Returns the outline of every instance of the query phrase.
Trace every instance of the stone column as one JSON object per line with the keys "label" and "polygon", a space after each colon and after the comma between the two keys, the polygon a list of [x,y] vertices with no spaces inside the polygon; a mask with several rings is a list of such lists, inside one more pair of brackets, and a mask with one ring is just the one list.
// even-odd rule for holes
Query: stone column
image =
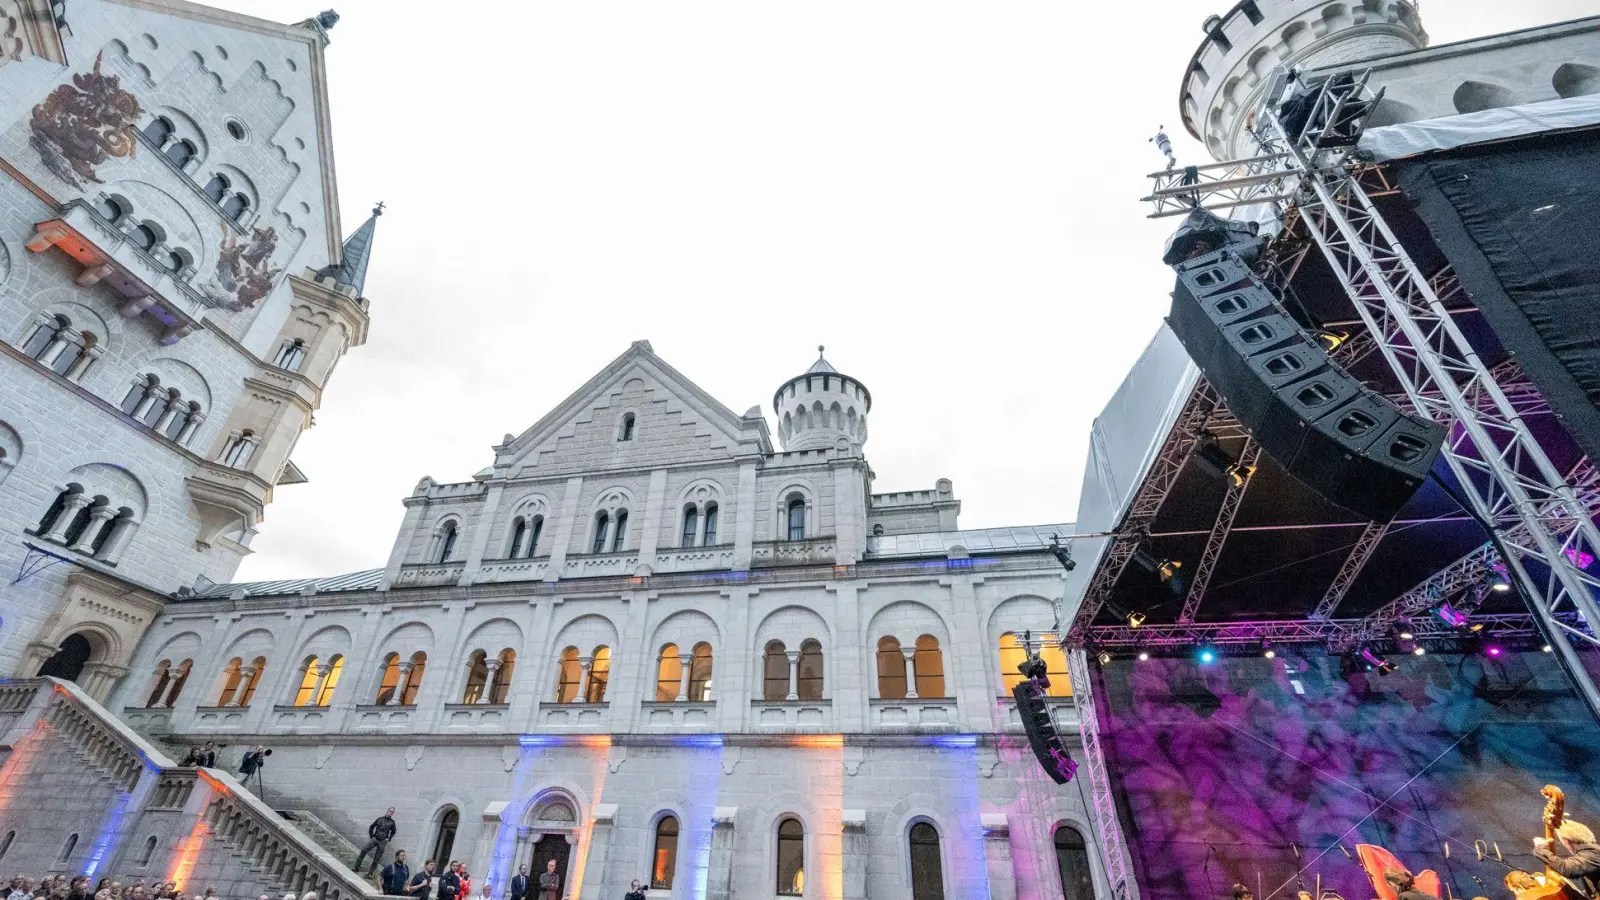
{"label": "stone column", "polygon": [[989,900],[1016,900],[1017,895],[1015,866],[1011,852],[1009,823],[1006,814],[987,813],[980,816],[985,837],[983,841],[989,888]]}
{"label": "stone column", "polygon": [[70,380],[78,380],[92,363],[105,353],[103,345],[97,345],[86,348],[79,358],[64,376]]}
{"label": "stone column", "polygon": [[480,705],[492,702],[492,693],[497,672],[501,664],[499,658],[485,658],[485,678],[482,690],[477,701]]}
{"label": "stone column", "polygon": [[106,522],[117,515],[117,510],[109,506],[102,506],[90,510],[90,522],[78,539],[69,549],[82,553],[93,553],[93,542]]}
{"label": "stone column", "polygon": [[901,652],[905,659],[906,680],[907,684],[905,699],[919,699],[916,689],[915,658],[916,650],[914,645],[909,648],[902,646]]}
{"label": "stone column", "polygon": [[224,706],[231,707],[237,707],[241,705],[241,701],[255,673],[254,667],[247,665],[243,665],[238,669],[239,679],[233,694]]}
{"label": "stone column", "polygon": [[202,412],[196,412],[191,414],[189,420],[181,430],[175,442],[186,447],[200,426],[205,420],[205,414]]}
{"label": "stone column", "polygon": [[42,536],[44,540],[60,543],[64,541],[65,533],[79,512],[85,508],[92,502],[92,498],[85,493],[80,493],[68,496],[62,510],[51,525],[48,532]]}
{"label": "stone column", "polygon": [[113,519],[111,532],[98,555],[99,560],[107,564],[114,564],[118,562],[122,553],[126,548],[138,526],[138,522],[131,518]]}
{"label": "stone column", "polygon": [[789,677],[787,694],[785,699],[791,701],[798,700],[798,664],[801,654],[799,650],[785,650],[789,665]]}
{"label": "stone column", "polygon": [[679,691],[675,701],[682,703],[688,700],[688,692],[693,658],[692,653],[681,653],[677,655],[681,666]]}
{"label": "stone column", "polygon": [[324,663],[318,665],[315,671],[317,676],[315,684],[306,706],[317,706],[319,697],[322,692],[326,679],[331,671],[331,665]]}
{"label": "stone column", "polygon": [[134,418],[142,420],[154,404],[157,396],[165,391],[158,385],[146,385],[144,396],[131,414]]}
{"label": "stone column", "polygon": [[152,427],[154,431],[164,433],[180,410],[178,405],[169,404],[169,406]]}
{"label": "stone column", "polygon": [[504,490],[502,483],[494,483],[489,487],[477,518],[477,522],[466,555],[462,574],[457,583],[461,586],[471,585],[476,578],[490,541],[498,538],[496,532],[500,525],[497,514],[498,507]]}
{"label": "stone column", "polygon": [[843,887],[843,900],[866,900],[867,865],[869,857],[869,849],[866,832],[866,811],[857,809],[841,809]]}
{"label": "stone column", "polygon": [[397,663],[397,679],[395,687],[392,693],[385,703],[386,706],[403,705],[403,697],[411,671],[414,669],[414,662],[408,661]]}
{"label": "stone column", "polygon": [[70,328],[62,328],[51,341],[37,359],[39,363],[47,367],[53,367],[54,362],[59,358],[69,345],[79,344],[81,337],[80,333]]}
{"label": "stone column", "polygon": [[594,661],[593,657],[584,656],[579,658],[581,670],[579,694],[574,702],[588,702],[592,666]]}
{"label": "stone column", "polygon": [[[417,530],[429,508],[428,499],[424,496],[414,495],[403,500],[406,512],[391,552],[379,590],[388,590],[399,577]],[[431,483],[424,479],[424,484]]]}
{"label": "stone column", "polygon": [[640,521],[642,526],[641,540],[639,548],[639,569],[634,573],[640,575],[649,575],[656,566],[656,555],[660,534],[667,474],[665,470],[652,470]]}
{"label": "stone column", "polygon": [[834,596],[835,607],[833,611],[836,644],[824,658],[824,695],[832,699],[833,727],[847,733],[864,730],[870,705],[871,686],[876,683],[870,674],[873,670],[867,661],[875,658],[875,644],[870,637],[862,635],[857,587],[854,582],[835,582],[827,586]]}
{"label": "stone column", "polygon": [[732,888],[735,844],[735,826],[738,807],[718,807],[714,808],[712,819],[712,835],[708,866],[706,900],[735,900]]}

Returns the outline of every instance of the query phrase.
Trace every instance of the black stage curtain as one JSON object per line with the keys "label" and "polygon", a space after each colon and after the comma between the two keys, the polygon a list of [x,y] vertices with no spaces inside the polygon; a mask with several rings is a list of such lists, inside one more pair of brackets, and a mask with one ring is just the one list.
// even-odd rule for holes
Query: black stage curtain
{"label": "black stage curtain", "polygon": [[1600,459],[1600,130],[1593,129],[1471,146],[1396,162],[1401,187],[1502,344],[1510,351],[1590,458]]}

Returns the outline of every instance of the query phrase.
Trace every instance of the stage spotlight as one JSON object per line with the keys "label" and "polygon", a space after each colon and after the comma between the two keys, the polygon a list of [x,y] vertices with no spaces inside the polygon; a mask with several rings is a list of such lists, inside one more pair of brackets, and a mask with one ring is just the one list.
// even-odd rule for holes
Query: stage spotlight
{"label": "stage spotlight", "polygon": [[1458,608],[1445,601],[1433,609],[1433,613],[1447,625],[1459,632],[1469,631],[1474,632],[1481,631],[1483,627],[1482,623],[1470,623],[1470,613],[1475,606],[1464,605]]}
{"label": "stage spotlight", "polygon": [[1202,664],[1211,664],[1217,659],[1217,653],[1215,649],[1210,647],[1201,647],[1197,654],[1198,661]]}
{"label": "stage spotlight", "polygon": [[1110,664],[1112,660],[1112,654],[1102,649],[1097,655],[1097,659],[1101,666]]}
{"label": "stage spotlight", "polygon": [[1426,650],[1423,646],[1419,645],[1412,649],[1412,654],[1417,656],[1421,656],[1426,654]]}
{"label": "stage spotlight", "polygon": [[1369,671],[1375,670],[1381,675],[1387,675],[1396,670],[1396,666],[1369,647],[1363,646],[1358,652],[1359,657]]}
{"label": "stage spotlight", "polygon": [[1544,644],[1541,648],[1541,652],[1548,653],[1553,652],[1553,647],[1549,644]]}
{"label": "stage spotlight", "polygon": [[1276,653],[1269,640],[1262,640],[1260,644],[1265,659],[1275,659]]}
{"label": "stage spotlight", "polygon": [[1136,629],[1143,625],[1146,620],[1146,616],[1143,612],[1130,611],[1114,601],[1107,600],[1106,605],[1113,615],[1126,622],[1130,628]]}
{"label": "stage spotlight", "polygon": [[1181,562],[1158,557],[1145,547],[1141,547],[1133,553],[1132,561],[1146,571],[1156,575],[1172,595],[1180,596],[1185,592],[1186,582],[1180,575]]}
{"label": "stage spotlight", "polygon": [[1149,661],[1149,653],[1145,651],[1140,651],[1137,656],[1138,661]]}
{"label": "stage spotlight", "polygon": [[1125,618],[1130,628],[1138,628],[1144,623],[1146,618],[1145,614],[1138,612],[1130,612]]}
{"label": "stage spotlight", "polygon": [[1487,582],[1490,589],[1496,593],[1505,593],[1510,591],[1512,587],[1508,574],[1503,566],[1497,565],[1489,569],[1487,576]]}
{"label": "stage spotlight", "polygon": [[1500,646],[1491,644],[1486,646],[1484,651],[1487,656],[1497,659],[1503,655],[1504,650]]}
{"label": "stage spotlight", "polygon": [[1350,339],[1350,333],[1345,331],[1334,331],[1323,329],[1319,329],[1312,332],[1312,336],[1323,345],[1326,352],[1331,353]]}
{"label": "stage spotlight", "polygon": [[1409,631],[1400,631],[1397,636],[1401,640],[1405,640],[1409,641],[1414,639],[1414,634]]}

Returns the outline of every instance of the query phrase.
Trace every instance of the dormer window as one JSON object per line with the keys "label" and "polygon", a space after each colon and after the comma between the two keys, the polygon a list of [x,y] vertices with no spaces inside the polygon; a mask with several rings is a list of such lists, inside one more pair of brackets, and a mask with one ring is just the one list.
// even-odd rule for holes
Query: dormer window
{"label": "dormer window", "polygon": [[619,441],[632,441],[634,436],[635,424],[636,419],[634,413],[628,413],[623,416],[620,434]]}

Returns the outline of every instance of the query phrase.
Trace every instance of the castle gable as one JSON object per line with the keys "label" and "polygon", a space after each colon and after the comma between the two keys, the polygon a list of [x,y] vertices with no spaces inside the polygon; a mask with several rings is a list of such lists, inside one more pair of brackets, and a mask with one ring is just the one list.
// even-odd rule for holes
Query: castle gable
{"label": "castle gable", "polygon": [[646,341],[636,343],[548,415],[499,449],[495,469],[509,477],[537,474],[542,477],[614,469],[654,468],[689,462],[718,462],[772,451],[764,419],[740,417],[656,356]]}

